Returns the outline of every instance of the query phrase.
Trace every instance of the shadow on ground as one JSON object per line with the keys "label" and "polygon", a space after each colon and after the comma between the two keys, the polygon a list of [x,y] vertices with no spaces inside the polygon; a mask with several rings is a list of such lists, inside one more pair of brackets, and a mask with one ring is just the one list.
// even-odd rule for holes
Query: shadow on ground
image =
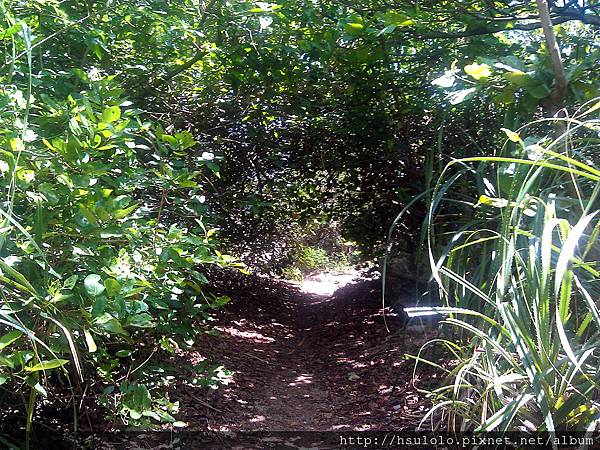
{"label": "shadow on ground", "polygon": [[[182,405],[182,419],[193,429],[205,431],[248,431],[349,430],[361,431],[414,429],[429,407],[429,403],[413,385],[412,373],[414,364],[405,357],[405,353],[416,353],[421,345],[433,336],[427,332],[393,333],[399,329],[393,315],[388,317],[392,327],[391,334],[384,326],[378,280],[360,279],[347,284],[329,296],[303,292],[299,286],[286,282],[251,276],[222,285],[222,292],[232,296],[233,300],[220,315],[217,326],[221,336],[205,336],[198,343],[197,350],[188,355],[193,364],[209,357],[234,372],[231,383],[207,394],[191,386],[184,386],[176,394]],[[428,381],[435,375],[427,373]]]}
{"label": "shadow on ground", "polygon": [[[414,430],[430,407],[428,400],[416,389],[437,385],[436,374],[425,365],[413,380],[414,363],[404,355],[418,353],[420,347],[435,335],[433,330],[424,328],[401,331],[401,323],[394,314],[387,313],[389,332],[384,325],[379,279],[352,278],[357,274],[323,274],[315,276],[303,285],[235,272],[210,274],[218,294],[228,294],[233,300],[215,314],[217,318],[210,326],[220,333],[201,335],[192,351],[181,351],[176,357],[178,369],[174,391],[169,392],[170,399],[180,403],[178,418],[189,426],[179,431],[165,426],[163,433],[129,431],[103,421],[99,411],[83,409],[78,446],[68,439],[63,440],[57,432],[63,424],[65,416],[52,433],[36,424],[36,440],[48,444],[31,448],[155,449],[162,448],[301,448],[299,441],[289,444],[268,433],[320,431],[343,432],[364,432]],[[221,383],[217,390],[193,381],[194,366],[212,367],[212,376]],[[257,432],[263,434],[239,446],[240,432]],[[403,303],[410,304],[410,288],[401,293]],[[338,448],[314,445],[311,439],[309,448]]]}

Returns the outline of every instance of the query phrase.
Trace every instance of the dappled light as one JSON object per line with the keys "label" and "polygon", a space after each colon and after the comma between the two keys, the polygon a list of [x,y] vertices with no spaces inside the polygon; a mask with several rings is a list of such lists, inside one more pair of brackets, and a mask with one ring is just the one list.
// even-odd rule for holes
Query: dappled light
{"label": "dappled light", "polygon": [[[391,432],[447,437],[572,437],[586,432],[578,448],[592,448],[600,439],[600,0],[425,1],[401,0],[134,0],[1,0],[0,5],[0,446],[15,449],[353,448],[344,436]],[[388,447],[376,441],[362,448]]]}
{"label": "dappled light", "polygon": [[227,334],[245,339],[255,343],[270,343],[276,339],[268,337],[256,332],[248,331],[240,331],[239,329],[230,327],[226,328],[220,328],[216,327],[215,329],[219,330]]}
{"label": "dappled light", "polygon": [[290,384],[288,385],[293,387],[302,384],[309,384],[313,382],[312,377],[312,375],[308,375],[304,374],[297,377],[296,378],[293,382],[289,383]]}
{"label": "dappled light", "polygon": [[[226,336],[203,339],[202,346],[215,355],[234,371],[233,383],[219,389],[227,395],[213,397],[212,404],[219,412],[197,406],[210,416],[213,429],[236,431],[251,428],[257,430],[284,429],[290,426],[297,426],[303,429],[372,430],[384,419],[407,427],[426,408],[427,400],[417,395],[409,377],[399,377],[395,371],[408,369],[410,363],[401,356],[402,337],[388,334],[384,327],[378,288],[380,281],[355,272],[351,279],[328,296],[311,293],[286,282],[255,280],[257,286],[268,282],[270,294],[255,299],[250,288],[240,300],[229,305],[222,321],[237,329]],[[248,339],[259,328],[263,336],[276,336],[275,341],[266,346]],[[192,421],[197,408],[193,406],[182,413]],[[237,313],[242,307],[246,315],[244,321],[236,320]],[[401,401],[404,392],[411,392],[410,403]],[[241,406],[237,409],[226,408],[231,399]],[[426,340],[426,335],[410,344],[417,346]]]}

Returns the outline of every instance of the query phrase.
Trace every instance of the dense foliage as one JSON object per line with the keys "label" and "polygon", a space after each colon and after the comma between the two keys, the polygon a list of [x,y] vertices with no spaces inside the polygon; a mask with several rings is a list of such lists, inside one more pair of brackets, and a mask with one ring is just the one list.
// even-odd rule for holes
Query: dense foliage
{"label": "dense foliage", "polygon": [[[207,14],[201,17],[202,38],[212,43],[205,51],[178,47],[187,63],[200,59],[182,73],[183,64],[156,70],[154,88],[144,90],[144,96],[159,105],[178,104],[180,122],[204,137],[215,153],[224,156],[222,175],[209,199],[222,213],[221,224],[235,248],[246,250],[252,241],[251,253],[276,252],[271,246],[290,228],[317,218],[340,221],[345,236],[371,251],[379,246],[394,213],[429,184],[431,169],[443,165],[443,159],[474,154],[493,145],[502,125],[513,127],[551,105],[553,75],[541,33],[498,33],[503,30],[539,30],[535,7],[528,3],[507,6],[503,4],[476,5],[457,2],[435,2],[428,4],[361,2],[352,5],[336,2],[305,3],[292,1],[279,3],[226,3],[236,14],[229,14],[218,1],[207,5]],[[569,84],[568,101],[583,101],[598,95],[598,75],[594,69],[599,55],[593,27],[570,21],[559,33],[569,56],[565,61]],[[410,242],[422,217],[423,209],[408,220],[399,237]],[[556,22],[575,19],[555,4],[552,11]],[[597,11],[593,4],[581,6],[587,24]],[[444,145],[440,156],[437,137],[443,128]]]}
{"label": "dense foliage", "polygon": [[[192,344],[200,320],[228,300],[207,293],[206,265],[232,265],[231,250],[256,266],[281,269],[291,257],[308,271],[315,264],[328,265],[321,246],[303,240],[315,223],[339,222],[344,255],[351,255],[356,242],[365,255],[379,254],[394,214],[411,203],[393,237],[397,250],[416,251],[421,221],[442,213],[446,223],[428,233],[432,256],[447,255],[445,270],[461,273],[459,280],[435,277],[451,307],[472,308],[493,322],[498,340],[492,344],[480,332],[481,345],[493,345],[510,365],[496,371],[516,383],[532,376],[532,363],[544,377],[559,358],[574,379],[556,389],[557,377],[545,381],[544,394],[523,392],[507,401],[499,388],[484,414],[476,406],[454,402],[468,427],[487,426],[498,411],[516,410],[535,395],[550,428],[546,406],[573,405],[572,385],[593,389],[583,365],[595,319],[581,272],[592,266],[579,254],[575,270],[564,270],[572,260],[575,235],[593,243],[595,184],[595,161],[588,154],[596,142],[566,145],[567,139],[545,140],[562,130],[537,123],[530,143],[513,134],[502,155],[519,161],[490,160],[500,172],[492,177],[486,165],[471,166],[481,154],[494,154],[504,135],[499,129],[516,130],[525,122],[573,108],[599,95],[598,0],[550,1],[546,20],[554,24],[560,45],[549,45],[543,17],[534,2],[394,1],[331,2],[219,0],[141,1],[7,0],[0,2],[0,177],[3,195],[0,210],[0,389],[30,396],[23,406],[30,424],[38,399],[68,386],[79,397],[84,393],[127,424],[174,423],[177,406],[157,388],[173,382],[166,362],[181,347]],[[552,359],[520,360],[500,350],[510,336],[531,333],[539,319],[513,329],[506,295],[520,309],[543,303],[550,312],[556,305],[555,293],[560,297],[556,332],[561,344],[543,341]],[[434,181],[448,163],[477,175],[472,182],[446,171],[454,184],[441,187]],[[548,254],[526,253],[535,235],[559,257],[556,264]],[[542,148],[533,176],[523,153]],[[569,304],[589,305],[587,318],[568,315]],[[470,379],[469,395],[488,396],[488,388]],[[589,407],[582,421],[563,413],[555,422],[588,423]],[[470,292],[495,305],[491,310],[471,302]],[[487,370],[498,362],[493,349],[486,347]],[[497,239],[475,237],[485,225]],[[565,347],[565,337],[581,339],[574,349]],[[447,240],[453,232],[477,241]],[[1,401],[18,410],[14,394]],[[548,290],[549,279],[560,280],[557,291]],[[478,278],[467,282],[480,257]],[[439,203],[451,187],[454,201]],[[560,224],[561,237],[544,224]],[[521,409],[524,420],[538,411]],[[482,424],[471,424],[474,416],[486,418]],[[565,73],[557,70],[556,49]],[[571,281],[583,283],[576,294]],[[535,206],[532,218],[524,214]]]}
{"label": "dense foliage", "polygon": [[[0,172],[2,187],[0,280],[3,286],[0,313],[0,386],[4,390],[2,411],[19,411],[19,394],[28,392],[29,400],[22,406],[31,422],[38,396],[50,397],[54,403],[63,397],[60,386],[67,387],[78,397],[84,394],[127,423],[141,425],[164,421],[176,423],[173,415],[178,409],[163,393],[172,378],[166,364],[155,364],[192,342],[199,329],[197,321],[207,318],[210,311],[228,300],[205,293],[203,267],[209,264],[228,265],[233,261],[217,251],[213,225],[203,219],[207,210],[198,178],[218,170],[211,158],[189,158],[190,149],[198,144],[188,132],[166,132],[133,105],[116,77],[97,70],[83,71],[73,59],[78,50],[61,53],[60,45],[52,51],[42,47],[44,39],[52,36],[48,10],[36,10],[35,5],[48,7],[59,13],[58,5],[52,4],[16,5],[4,11],[2,43],[7,58],[0,97],[0,140]],[[62,14],[53,17],[65,31],[72,19]],[[72,40],[59,41],[66,47],[79,43],[83,52],[86,43]],[[9,419],[6,431],[15,431]]]}

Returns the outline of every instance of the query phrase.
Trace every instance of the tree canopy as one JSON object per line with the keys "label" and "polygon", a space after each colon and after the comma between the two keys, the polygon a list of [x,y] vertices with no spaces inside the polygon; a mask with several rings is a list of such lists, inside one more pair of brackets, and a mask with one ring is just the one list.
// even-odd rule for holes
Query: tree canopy
{"label": "tree canopy", "polygon": [[[447,163],[485,153],[494,154],[507,135],[512,158],[529,146],[514,131],[530,120],[564,115],[600,95],[600,4],[599,0],[555,1],[383,1],[282,0],[270,2],[242,0],[6,0],[0,3],[0,176],[3,192],[0,210],[0,282],[3,286],[0,313],[0,385],[11,382],[18,391],[31,388],[31,403],[48,393],[42,373],[67,374],[80,393],[83,368],[98,374],[97,401],[128,424],[174,423],[177,406],[161,395],[161,388],[172,381],[152,363],[155,353],[171,356],[192,343],[198,326],[229,299],[210,292],[207,267],[240,265],[232,254],[267,270],[278,269],[294,241],[317,223],[336,222],[344,239],[357,243],[366,258],[383,255],[388,231],[397,213],[412,204],[393,237],[398,248],[413,252],[430,209],[437,178]],[[474,213],[468,206],[488,178],[458,186],[454,205],[438,210],[449,218],[442,230],[455,230]],[[546,135],[554,122],[537,122],[535,132]],[[569,195],[579,199],[577,185]]]}

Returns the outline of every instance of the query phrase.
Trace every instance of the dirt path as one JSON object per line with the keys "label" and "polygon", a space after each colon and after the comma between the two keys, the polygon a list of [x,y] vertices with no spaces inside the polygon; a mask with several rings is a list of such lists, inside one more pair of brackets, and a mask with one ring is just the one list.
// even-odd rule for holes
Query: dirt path
{"label": "dirt path", "polygon": [[414,352],[428,337],[424,335],[390,335],[383,325],[376,281],[363,281],[343,287],[332,296],[321,296],[302,292],[293,284],[249,277],[238,286],[231,287],[234,298],[221,315],[217,326],[221,336],[207,336],[198,343],[198,350],[188,355],[192,363],[202,362],[208,356],[234,372],[230,383],[202,396],[194,386],[181,387],[177,395],[182,405],[182,417],[194,430],[219,431],[382,430],[414,429],[428,406],[427,402],[412,385],[413,364],[403,356],[407,352]]}

